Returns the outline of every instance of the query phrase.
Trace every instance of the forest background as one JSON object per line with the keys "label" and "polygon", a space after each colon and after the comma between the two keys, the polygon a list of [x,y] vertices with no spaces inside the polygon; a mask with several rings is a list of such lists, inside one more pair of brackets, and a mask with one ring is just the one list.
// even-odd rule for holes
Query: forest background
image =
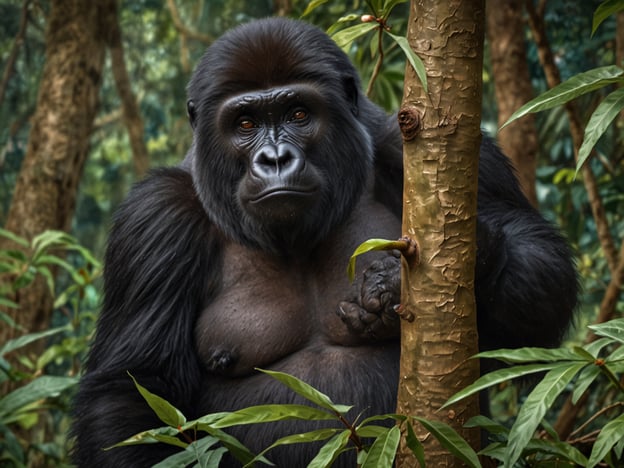
{"label": "forest background", "polygon": [[[308,5],[308,0],[99,1],[0,0],[0,226],[6,227],[0,245],[13,261],[0,263],[1,305],[0,338],[0,457],[16,465],[67,462],[66,407],[98,311],[100,266],[112,213],[135,181],[141,178],[149,168],[179,163],[190,145],[192,136],[186,113],[185,87],[194,66],[208,45],[225,30],[250,19],[272,15],[302,17]],[[567,107],[562,106],[516,121],[499,133],[497,129],[521,105],[554,85],[553,64],[561,81],[592,68],[621,63],[624,56],[624,20],[612,15],[592,34],[592,15],[601,1],[552,0],[544,1],[487,1],[487,35],[483,76],[483,127],[513,160],[527,195],[546,217],[561,226],[575,251],[583,293],[575,330],[568,338],[567,347],[587,341],[587,324],[622,316],[624,305],[619,299],[624,276],[622,241],[624,234],[624,119],[618,118],[596,145],[592,158],[578,176],[574,157],[580,145],[578,134],[609,89],[584,95]],[[388,42],[381,69],[369,87],[377,61],[376,38],[366,37],[356,40],[347,48],[372,99],[391,113],[400,108],[406,57]],[[324,2],[304,18],[326,30],[342,18],[342,26],[355,25],[368,10],[367,1]],[[554,411],[551,419],[570,434],[582,415],[592,414],[618,399],[603,386],[597,385],[574,411]],[[500,421],[514,420],[523,389],[506,384],[497,389],[492,410]],[[393,34],[405,35],[409,5],[397,5],[389,21]],[[4,398],[18,386],[34,382],[17,404]],[[74,239],[43,231],[50,229],[69,231]],[[32,339],[15,342],[28,331]],[[13,246],[22,245],[21,255]]]}

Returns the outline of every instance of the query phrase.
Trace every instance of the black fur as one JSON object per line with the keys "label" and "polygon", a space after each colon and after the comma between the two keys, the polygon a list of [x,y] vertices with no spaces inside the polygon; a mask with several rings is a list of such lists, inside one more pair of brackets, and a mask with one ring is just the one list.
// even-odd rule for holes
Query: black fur
{"label": "black fur", "polygon": [[[189,113],[196,138],[181,167],[157,170],[135,186],[116,214],[105,260],[105,300],[75,405],[75,462],[81,467],[148,467],[174,450],[161,444],[101,450],[139,431],[161,425],[135,389],[127,371],[148,389],[166,398],[192,418],[210,412],[232,410],[256,404],[299,402],[297,396],[252,368],[261,367],[290,372],[329,394],[337,402],[355,405],[352,415],[394,412],[398,374],[398,322],[392,308],[399,300],[397,259],[390,254],[371,255],[359,260],[356,284],[350,286],[344,273],[348,258],[358,244],[370,237],[399,238],[402,191],[401,140],[394,117],[388,117],[361,94],[357,73],[341,50],[322,32],[302,22],[271,18],[242,26],[224,35],[205,53],[189,85]],[[489,140],[482,144],[479,175],[476,291],[481,348],[557,345],[570,322],[576,304],[577,284],[570,251],[559,233],[532,208],[521,193],[508,161]],[[298,422],[252,426],[232,432],[257,452],[285,434],[312,430],[317,424]],[[305,466],[319,447],[297,445],[270,452],[267,456],[282,467]],[[292,118],[273,115],[284,101],[284,115],[293,116],[293,106],[303,106],[305,112]],[[340,458],[336,466],[354,466],[353,453]],[[239,108],[250,114],[231,119]],[[238,466],[229,457],[222,466]],[[310,192],[293,194],[303,187]]]}

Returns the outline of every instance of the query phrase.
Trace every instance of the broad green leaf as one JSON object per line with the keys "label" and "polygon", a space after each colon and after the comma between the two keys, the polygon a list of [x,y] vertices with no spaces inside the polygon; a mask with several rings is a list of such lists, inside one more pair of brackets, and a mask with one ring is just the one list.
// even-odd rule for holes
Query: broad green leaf
{"label": "broad green leaf", "polygon": [[499,369],[482,376],[472,384],[461,390],[451,397],[441,408],[445,408],[469,396],[479,392],[487,388],[512,379],[529,375],[534,373],[546,371],[558,366],[560,363],[540,363],[538,364],[520,365],[507,368]]}
{"label": "broad green leaf", "polygon": [[8,422],[13,413],[32,403],[43,399],[57,396],[62,392],[79,382],[77,377],[72,377],[52,376],[44,375],[13,391],[0,399],[0,423]]}
{"label": "broad green leaf", "polygon": [[29,244],[28,241],[24,238],[13,233],[12,232],[2,228],[0,228],[0,236],[4,237],[8,239],[25,248],[29,248]]}
{"label": "broad green leaf", "polygon": [[250,462],[245,466],[248,466],[260,460],[269,451],[278,446],[289,445],[293,444],[314,442],[326,440],[333,436],[338,432],[344,429],[332,428],[325,428],[304,433],[288,435],[279,439],[264,450]]}
{"label": "broad green leaf", "polygon": [[369,437],[373,438],[377,438],[385,434],[389,429],[388,427],[375,425],[364,425],[356,429],[356,432],[359,437],[367,438]]}
{"label": "broad green leaf", "polygon": [[604,459],[604,458],[614,445],[620,442],[624,439],[624,413],[616,418],[607,423],[601,431],[596,440],[593,446],[588,465],[590,468],[594,466]]}
{"label": "broad green leaf", "polygon": [[285,373],[260,369],[256,369],[259,371],[269,375],[289,388],[299,395],[325,409],[343,415],[347,413],[352,407],[333,403],[329,397],[301,380],[295,377]]}
{"label": "broad green leaf", "polygon": [[387,19],[392,11],[396,5],[403,3],[404,3],[408,0],[389,0],[385,2],[381,10],[380,15],[383,19]]}
{"label": "broad green leaf", "polygon": [[370,239],[364,242],[357,247],[352,255],[351,255],[347,269],[347,274],[350,281],[352,282],[355,277],[355,264],[357,256],[373,251],[392,250],[400,248],[404,246],[404,242],[400,241],[395,241],[383,239],[378,239]]}
{"label": "broad green leaf", "polygon": [[615,319],[604,323],[592,325],[587,326],[597,335],[604,336],[610,338],[620,343],[624,344],[624,317],[619,319]]}
{"label": "broad green leaf", "polygon": [[583,360],[574,351],[563,348],[556,348],[552,349],[546,348],[527,347],[516,349],[501,349],[492,351],[488,351],[477,354],[475,357],[486,358],[494,358],[509,364],[518,363],[537,362],[554,362],[567,360],[572,361]]}
{"label": "broad green leaf", "polygon": [[212,427],[219,428],[225,428],[237,425],[252,424],[278,421],[285,420],[329,420],[336,419],[335,414],[305,405],[289,404],[269,404],[249,407],[230,413],[212,424]]}
{"label": "broad green leaf", "polygon": [[477,468],[481,467],[477,454],[463,438],[454,430],[450,426],[438,421],[432,421],[418,417],[413,418],[421,423],[440,443],[444,447],[452,453],[456,457],[461,460],[467,465],[471,467]]}
{"label": "broad green leaf", "polygon": [[308,4],[305,10],[301,16],[302,18],[306,16],[312,12],[315,9],[321,5],[325,3],[329,0],[313,0],[308,3]]}
{"label": "broad green leaf", "polygon": [[[154,465],[153,468],[173,468],[184,467],[195,461],[199,460],[201,458],[203,462],[208,457],[207,453],[211,447],[215,445],[219,439],[208,436],[193,442],[186,447],[184,451],[175,454]],[[219,447],[213,451],[218,452],[221,456],[228,450],[223,447]],[[218,464],[213,466],[218,466]]]}
{"label": "broad green leaf", "polygon": [[396,35],[389,33],[387,33],[397,44],[401,48],[421,83],[426,94],[428,92],[427,77],[425,66],[419,56],[415,54],[406,37]]}
{"label": "broad green leaf", "polygon": [[577,380],[575,384],[574,389],[572,396],[572,403],[576,404],[580,398],[587,389],[595,380],[601,373],[601,368],[594,364],[595,365],[587,365],[587,367],[580,372]]}
{"label": "broad green leaf", "polygon": [[416,458],[419,463],[421,467],[425,467],[424,448],[421,443],[418,439],[415,433],[412,424],[408,419],[407,424],[406,445],[412,452]]}
{"label": "broad green leaf", "polygon": [[394,460],[401,435],[400,430],[398,426],[394,426],[378,437],[372,445],[369,451],[365,461],[362,465],[361,468],[391,467]]}
{"label": "broad green leaf", "polygon": [[515,120],[529,113],[533,113],[552,108],[561,105],[582,95],[601,88],[610,84],[622,81],[624,72],[621,68],[612,65],[610,66],[596,68],[583,73],[578,74],[557,86],[543,93],[529,102],[513,113],[501,128],[503,128]]}
{"label": "broad green leaf", "polygon": [[501,424],[496,422],[491,419],[487,417],[482,415],[478,415],[470,418],[464,425],[464,427],[469,428],[478,427],[483,429],[492,434],[507,434],[509,431],[509,429]]}
{"label": "broad green leaf", "polygon": [[338,46],[344,49],[356,39],[379,27],[378,23],[374,22],[368,23],[361,23],[341,30],[332,35],[333,40],[335,41]]}
{"label": "broad green leaf", "polygon": [[594,341],[584,346],[584,349],[591,355],[595,358],[597,358],[604,347],[612,343],[612,339],[606,338],[601,338]]}
{"label": "broad green leaf", "polygon": [[621,0],[606,0],[599,5],[596,9],[593,16],[592,27],[592,36],[593,36],[601,23],[610,16],[620,11],[624,10],[624,2]]}
{"label": "broad green leaf", "polygon": [[346,430],[338,434],[337,434],[331,439],[321,448],[316,456],[312,459],[308,465],[308,468],[324,468],[330,466],[347,445],[349,441],[350,431]]}
{"label": "broad green leaf", "polygon": [[[557,441],[536,439],[533,439],[527,444],[526,451],[530,453],[552,454],[571,461],[577,466],[585,467],[587,463],[587,458],[577,449],[569,443]],[[556,466],[562,466],[561,461],[560,460]]]}
{"label": "broad green leaf", "polygon": [[608,95],[597,107],[590,118],[585,128],[584,137],[583,142],[579,150],[576,168],[577,173],[586,161],[599,138],[603,135],[611,123],[624,107],[624,88],[620,88]]}
{"label": "broad green leaf", "polygon": [[163,398],[157,395],[152,393],[144,387],[140,385],[132,375],[128,371],[128,374],[132,379],[137,389],[161,421],[173,428],[178,428],[186,423],[186,418],[180,411]]}
{"label": "broad green leaf", "polygon": [[[221,443],[229,452],[233,456],[243,465],[246,465],[256,458],[256,456],[236,438],[219,429],[207,426],[205,431],[212,436],[218,438]],[[259,457],[258,460],[266,464],[273,465],[263,457]]]}
{"label": "broad green leaf", "polygon": [[558,396],[581,369],[586,366],[586,363],[565,363],[551,369],[535,387],[521,407],[516,420],[509,433],[509,444],[507,448],[505,459],[505,466],[511,467],[519,458],[547,411]]}
{"label": "broad green leaf", "polygon": [[113,445],[104,449],[105,450],[109,450],[118,447],[160,443],[171,445],[182,448],[186,448],[189,444],[178,438],[179,432],[177,429],[168,426],[164,427],[143,431]]}
{"label": "broad green leaf", "polygon": [[2,356],[42,338],[48,337],[62,332],[70,330],[70,326],[66,325],[64,326],[55,328],[47,330],[40,332],[33,333],[21,336],[17,338],[9,340],[0,348],[0,356]]}

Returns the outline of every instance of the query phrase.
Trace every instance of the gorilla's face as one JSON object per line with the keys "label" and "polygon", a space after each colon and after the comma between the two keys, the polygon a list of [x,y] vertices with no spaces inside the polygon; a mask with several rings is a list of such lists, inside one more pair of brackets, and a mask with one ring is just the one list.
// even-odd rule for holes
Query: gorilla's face
{"label": "gorilla's face", "polygon": [[372,143],[369,131],[359,119],[359,81],[355,70],[341,50],[321,31],[309,25],[287,21],[277,27],[274,21],[270,27],[259,21],[238,28],[225,35],[209,49],[196,70],[189,86],[189,114],[195,137],[193,154],[191,158],[194,184],[207,214],[226,236],[246,245],[285,255],[310,250],[326,237],[330,231],[350,214],[364,187],[372,161]]}
{"label": "gorilla's face", "polygon": [[236,201],[243,211],[255,219],[257,223],[278,228],[301,223],[306,214],[320,201],[325,183],[322,173],[316,166],[321,162],[314,160],[315,151],[326,130],[327,120],[323,99],[313,86],[295,85],[256,92],[237,95],[225,101],[219,109],[217,120],[222,134],[230,143],[232,149],[243,162],[246,169],[236,189]]}

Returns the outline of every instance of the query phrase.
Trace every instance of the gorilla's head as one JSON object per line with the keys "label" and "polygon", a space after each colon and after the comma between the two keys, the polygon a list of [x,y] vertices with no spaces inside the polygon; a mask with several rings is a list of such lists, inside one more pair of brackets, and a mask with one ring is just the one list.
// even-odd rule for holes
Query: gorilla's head
{"label": "gorilla's head", "polygon": [[360,84],[356,71],[345,54],[325,33],[306,23],[285,19],[271,18],[243,25],[225,34],[208,49],[196,69],[188,87],[188,112],[194,132],[194,151],[191,156],[195,186],[208,215],[227,235],[244,244],[279,253],[309,251],[351,212],[364,186],[372,160],[372,144],[369,132],[362,123]]}

